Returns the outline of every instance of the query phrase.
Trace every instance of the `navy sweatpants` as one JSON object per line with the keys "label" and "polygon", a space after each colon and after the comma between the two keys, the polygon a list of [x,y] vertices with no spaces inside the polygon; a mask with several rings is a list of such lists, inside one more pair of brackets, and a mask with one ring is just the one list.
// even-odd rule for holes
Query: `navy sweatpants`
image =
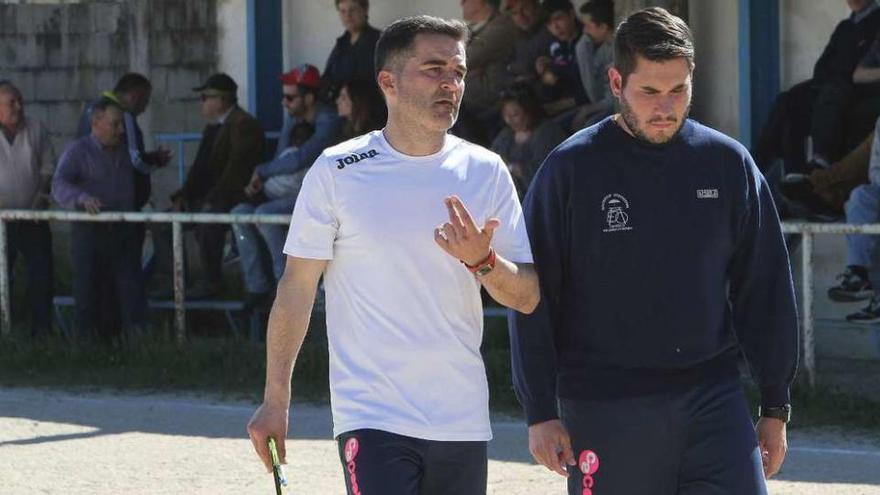
{"label": "navy sweatpants", "polygon": [[337,438],[339,454],[343,466],[347,495],[485,495],[487,480],[487,443],[483,441],[435,441],[419,439],[378,430],[364,429],[344,433]]}
{"label": "navy sweatpants", "polygon": [[736,379],[724,379],[678,391],[646,396],[608,400],[560,400],[561,418],[569,433],[578,466],[569,468],[568,495],[640,495],[649,493],[653,495],[763,495],[767,493],[757,439],[742,389]]}

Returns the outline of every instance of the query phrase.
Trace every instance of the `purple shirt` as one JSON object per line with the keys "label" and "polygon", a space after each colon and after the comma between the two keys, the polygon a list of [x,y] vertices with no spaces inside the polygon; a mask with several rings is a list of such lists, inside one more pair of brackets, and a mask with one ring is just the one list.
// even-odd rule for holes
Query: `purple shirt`
{"label": "purple shirt", "polygon": [[54,200],[65,209],[80,209],[83,201],[90,196],[99,199],[103,206],[102,211],[134,211],[133,167],[124,144],[111,149],[104,149],[92,134],[80,138],[71,143],[61,157],[52,184],[52,192]]}

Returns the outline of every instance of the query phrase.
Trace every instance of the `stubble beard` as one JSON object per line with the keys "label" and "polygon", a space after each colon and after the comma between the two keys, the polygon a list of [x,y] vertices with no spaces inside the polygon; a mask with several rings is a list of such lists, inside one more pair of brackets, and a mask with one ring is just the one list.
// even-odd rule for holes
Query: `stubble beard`
{"label": "stubble beard", "polygon": [[639,119],[635,114],[625,97],[621,94],[619,99],[620,105],[620,114],[633,136],[640,140],[650,144],[656,145],[668,143],[678,135],[689,115],[691,104],[689,102],[682,116],[677,121],[677,126],[672,133],[665,137],[660,139],[652,138],[642,130]]}

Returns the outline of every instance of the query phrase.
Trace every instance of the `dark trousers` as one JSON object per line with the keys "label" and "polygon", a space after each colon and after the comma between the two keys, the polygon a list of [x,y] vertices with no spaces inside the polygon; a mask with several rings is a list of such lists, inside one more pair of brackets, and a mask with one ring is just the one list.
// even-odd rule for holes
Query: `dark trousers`
{"label": "dark trousers", "polygon": [[487,487],[487,443],[482,441],[433,441],[414,438],[378,430],[364,429],[345,433],[337,438],[339,455],[343,468],[347,494],[420,495],[485,495]]}
{"label": "dark trousers", "polygon": [[226,238],[226,234],[229,228],[228,224],[198,224],[195,228],[196,239],[198,243],[204,272],[204,280],[209,286],[217,288],[222,286],[223,280],[222,264],[223,260],[223,254]]}
{"label": "dark trousers", "polygon": [[766,495],[767,490],[763,476],[762,463],[756,435],[742,390],[736,378],[707,380],[697,386],[674,392],[609,400],[560,400],[561,418],[569,433],[578,465],[569,469],[568,495],[600,494],[631,495],[651,494],[656,495]]}
{"label": "dark trousers", "polygon": [[[204,282],[213,287],[218,288],[223,284],[223,256],[227,232],[229,228],[229,224],[213,224],[202,223],[198,224],[184,224],[184,230],[194,232],[199,248],[199,254],[203,272]],[[153,242],[155,259],[154,270],[159,273],[171,274],[173,267],[173,244],[172,225],[168,223],[157,223],[150,226]],[[202,211],[206,213],[229,213],[228,208]]]}
{"label": "dark trousers", "polygon": [[122,327],[129,330],[142,330],[147,318],[146,299],[140,269],[140,259],[141,247],[138,243],[138,233],[135,225],[122,223],[77,222],[72,225],[71,236],[71,245],[73,269],[73,285],[77,330],[79,337],[112,339]]}
{"label": "dark trousers", "polygon": [[[30,314],[31,333],[35,336],[46,334],[50,331],[51,323],[53,288],[53,263],[51,231],[48,222],[15,221],[7,223],[7,246],[9,275],[12,285],[16,282],[13,276],[15,263],[20,255],[24,260],[26,271],[28,307]],[[12,307],[13,314],[20,308]]]}
{"label": "dark trousers", "polygon": [[772,106],[766,122],[759,134],[752,152],[755,162],[765,175],[776,159],[782,159],[787,172],[798,172],[804,170],[806,161],[805,148],[805,139],[810,133],[813,114],[813,105],[817,93],[811,80],[800,83],[778,95]]}
{"label": "dark trousers", "polygon": [[[805,172],[806,158],[805,146],[808,135],[812,137],[813,151],[831,161],[837,160],[858,143],[866,132],[864,120],[869,120],[868,126],[872,126],[876,115],[860,116],[854,104],[880,96],[880,84],[866,84],[854,85],[851,81],[839,79],[815,83],[811,80],[800,83],[779,95],[774,103],[753,149],[753,156],[759,167],[765,174],[776,159],[782,159],[786,172]],[[847,134],[854,134],[855,138]]]}

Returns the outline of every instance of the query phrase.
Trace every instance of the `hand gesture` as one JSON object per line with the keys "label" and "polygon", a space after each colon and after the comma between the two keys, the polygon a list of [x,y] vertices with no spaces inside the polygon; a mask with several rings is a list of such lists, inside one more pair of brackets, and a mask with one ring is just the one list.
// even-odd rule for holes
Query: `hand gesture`
{"label": "hand gesture", "polygon": [[167,148],[163,147],[159,147],[153,152],[155,153],[157,166],[162,167],[168,164],[172,156],[171,151]]}
{"label": "hand gesture", "polygon": [[445,251],[452,256],[472,266],[477,264],[489,256],[492,237],[496,228],[500,225],[500,221],[495,218],[489,219],[482,228],[478,226],[465,206],[457,196],[449,196],[444,201],[448,211],[449,221],[435,228],[434,233],[435,242]]}

